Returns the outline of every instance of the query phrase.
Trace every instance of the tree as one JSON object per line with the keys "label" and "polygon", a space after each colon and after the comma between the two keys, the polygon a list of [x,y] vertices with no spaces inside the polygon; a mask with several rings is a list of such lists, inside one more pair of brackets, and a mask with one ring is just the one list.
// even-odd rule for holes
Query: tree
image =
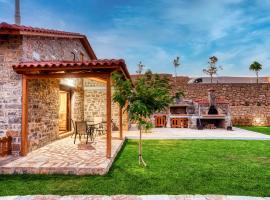
{"label": "tree", "polygon": [[180,57],[177,56],[176,59],[173,60],[173,64],[175,69],[175,85],[176,87],[177,73],[177,69],[180,65]]}
{"label": "tree", "polygon": [[114,85],[113,101],[119,103],[120,106],[124,106],[127,102],[127,106],[124,112],[128,112],[129,118],[132,121],[137,123],[138,125],[140,137],[139,142],[139,165],[147,166],[143,159],[142,154],[142,130],[146,130],[152,127],[152,124],[150,119],[153,114],[161,111],[168,107],[172,100],[170,93],[171,87],[167,78],[163,78],[158,75],[154,75],[151,71],[148,71],[136,80],[134,88],[130,80],[125,80],[121,74],[117,73],[113,73],[112,77]]}
{"label": "tree", "polygon": [[210,75],[211,79],[211,84],[213,81],[213,75],[216,75],[218,70],[220,70],[218,69],[222,70],[222,67],[221,66],[217,67],[216,64],[218,62],[218,58],[215,56],[211,56],[213,57],[210,57],[208,62],[209,64],[208,68],[207,69],[203,69],[203,72],[208,75]]}
{"label": "tree", "polygon": [[249,70],[250,70],[255,72],[257,77],[257,85],[259,81],[259,76],[258,78],[259,74],[259,70],[260,72],[262,70],[262,66],[259,62],[255,61],[250,65]]}
{"label": "tree", "polygon": [[141,60],[137,66],[138,68],[136,72],[136,73],[140,75],[141,73],[142,75],[143,69],[145,67],[142,63]]}

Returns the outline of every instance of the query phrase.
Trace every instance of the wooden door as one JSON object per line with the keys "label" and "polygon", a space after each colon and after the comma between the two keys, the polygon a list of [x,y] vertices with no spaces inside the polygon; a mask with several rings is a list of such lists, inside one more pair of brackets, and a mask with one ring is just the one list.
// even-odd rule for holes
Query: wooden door
{"label": "wooden door", "polygon": [[59,98],[59,129],[60,133],[66,132],[69,131],[69,125],[70,107],[70,93],[66,91],[60,91]]}

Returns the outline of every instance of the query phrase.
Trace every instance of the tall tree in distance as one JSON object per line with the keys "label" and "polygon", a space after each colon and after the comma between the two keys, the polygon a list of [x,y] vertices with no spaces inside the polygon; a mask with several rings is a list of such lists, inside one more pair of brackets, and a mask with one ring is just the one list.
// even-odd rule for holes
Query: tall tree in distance
{"label": "tall tree in distance", "polygon": [[204,73],[208,75],[210,75],[211,81],[212,84],[213,82],[213,76],[216,75],[218,70],[222,70],[222,67],[221,66],[217,67],[216,64],[218,62],[218,58],[215,56],[213,56],[209,58],[208,64],[209,64],[208,68],[204,69],[203,70]]}
{"label": "tall tree in distance", "polygon": [[173,63],[175,71],[175,85],[176,87],[177,75],[177,69],[180,65],[180,57],[177,56],[176,59],[173,60]]}
{"label": "tall tree in distance", "polygon": [[136,73],[140,75],[141,73],[142,75],[143,69],[145,67],[142,63],[141,60],[137,66],[137,70]]}
{"label": "tall tree in distance", "polygon": [[262,69],[262,66],[259,62],[255,61],[250,65],[249,70],[253,71],[256,73],[257,81],[257,85],[259,82],[259,71],[263,70]]}
{"label": "tall tree in distance", "polygon": [[147,166],[142,157],[142,130],[146,130],[152,127],[151,117],[154,113],[159,112],[167,108],[172,101],[172,98],[170,94],[171,87],[168,78],[163,78],[158,75],[154,74],[150,71],[145,72],[147,73],[141,75],[136,81],[133,88],[130,80],[125,80],[121,74],[117,73],[113,73],[112,77],[113,81],[114,91],[113,97],[113,101],[118,103],[123,106],[127,103],[127,106],[125,112],[128,112],[129,118],[131,121],[137,123],[139,131],[140,136],[139,143],[139,165]]}

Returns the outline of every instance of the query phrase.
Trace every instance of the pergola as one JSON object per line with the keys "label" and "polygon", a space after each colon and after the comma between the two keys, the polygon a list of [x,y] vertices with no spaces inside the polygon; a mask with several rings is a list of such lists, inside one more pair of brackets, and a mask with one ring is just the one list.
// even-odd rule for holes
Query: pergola
{"label": "pergola", "polygon": [[[111,89],[112,85],[111,81],[111,76],[112,72],[117,71],[123,74],[126,79],[130,79],[130,76],[126,67],[124,60],[120,59],[119,60],[113,59],[110,60],[106,59],[101,60],[97,59],[95,60],[78,62],[72,61],[53,61],[47,62],[40,61],[36,62],[25,62],[14,65],[13,66],[14,71],[19,74],[22,74],[22,120],[21,143],[21,155],[26,156],[28,152],[28,80],[35,79],[65,78],[95,78],[100,79],[106,82],[106,121],[107,125],[106,142],[106,154],[107,158],[111,158],[111,149],[112,137],[111,122],[112,118],[111,109],[112,103],[111,94],[112,96]],[[120,107],[119,114],[119,124],[120,138],[122,139],[123,135],[122,118],[122,110]]]}

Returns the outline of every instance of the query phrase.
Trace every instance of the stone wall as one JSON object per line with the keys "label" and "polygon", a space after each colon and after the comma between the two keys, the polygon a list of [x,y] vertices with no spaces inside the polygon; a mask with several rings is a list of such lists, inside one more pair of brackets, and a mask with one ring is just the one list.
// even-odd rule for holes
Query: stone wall
{"label": "stone wall", "polygon": [[80,60],[80,53],[84,53],[84,60],[90,60],[90,59],[85,49],[81,43],[79,39],[57,38],[46,37],[30,36],[23,36],[23,55],[22,60],[25,61],[31,61],[36,60],[47,61],[58,60],[56,61],[63,60],[72,61],[74,57],[74,56],[71,52],[75,53],[75,60]]}
{"label": "stone wall", "polygon": [[[102,117],[103,120],[106,121],[106,83],[101,81],[94,80],[88,79],[84,79],[84,116],[85,120],[89,121],[93,121],[95,116],[96,117]],[[112,102],[112,114],[113,126],[113,130],[118,130],[119,128],[119,107],[117,103]],[[126,113],[124,113],[123,118],[123,126],[124,130],[128,130],[128,117]],[[112,92],[113,94],[113,89]]]}
{"label": "stone wall", "polygon": [[58,124],[59,116],[59,80],[55,79],[49,79],[47,80],[31,80],[28,82],[29,86],[28,107],[28,140],[29,152],[43,146],[57,139],[59,130]]}
{"label": "stone wall", "polygon": [[75,121],[83,121],[84,119],[84,94],[83,83],[83,79],[72,79],[74,80],[74,84],[75,86],[72,91],[71,104],[71,118]]}
{"label": "stone wall", "polygon": [[16,74],[13,70],[11,66],[16,63],[20,62],[22,55],[22,38],[18,36],[0,36],[0,137],[7,135],[13,137],[12,148],[13,154],[18,154],[20,150],[20,142],[21,120],[21,75]]}
{"label": "stone wall", "polygon": [[65,85],[64,79],[58,80],[60,79],[47,79],[45,80],[33,80],[29,81],[29,92],[28,113],[29,117],[28,122],[28,135],[29,151],[31,151],[50,143],[55,140],[59,138],[59,99],[60,83],[64,86],[69,88],[72,92],[71,103],[71,116],[73,120],[78,121],[82,121],[84,118],[83,96],[82,79],[71,79],[73,86],[69,86]]}

